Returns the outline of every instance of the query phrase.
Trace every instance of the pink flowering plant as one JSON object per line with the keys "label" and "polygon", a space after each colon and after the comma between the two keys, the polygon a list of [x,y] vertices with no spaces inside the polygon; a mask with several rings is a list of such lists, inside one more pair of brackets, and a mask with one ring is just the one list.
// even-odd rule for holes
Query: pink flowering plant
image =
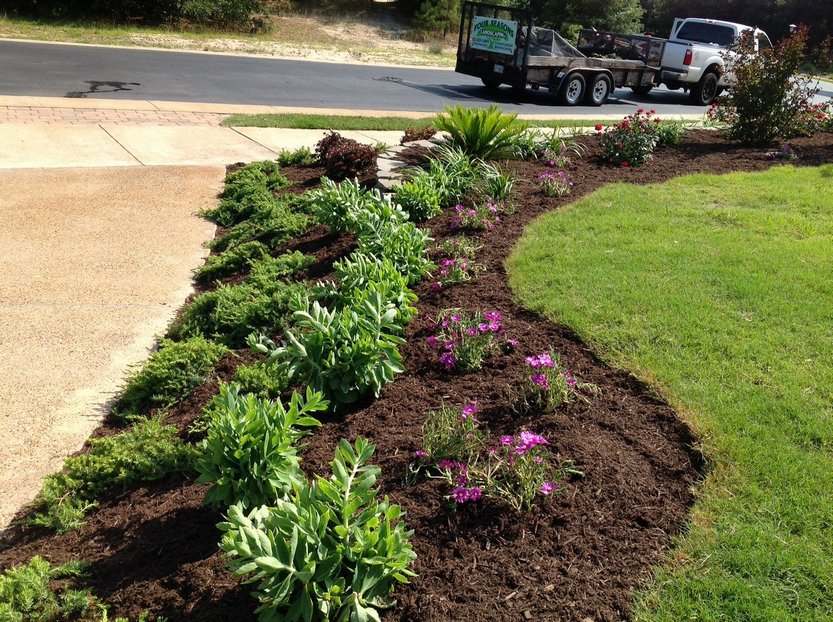
{"label": "pink flowering plant", "polygon": [[481,266],[475,263],[474,258],[479,247],[464,238],[456,238],[444,242],[436,247],[432,253],[436,267],[433,273],[431,286],[433,290],[438,291],[449,286],[474,279]]}
{"label": "pink flowering plant", "polygon": [[440,410],[430,412],[423,425],[423,448],[415,453],[416,461],[411,473],[416,475],[421,471],[427,471],[444,480],[453,489],[448,498],[458,505],[477,503],[483,496],[503,501],[519,511],[530,509],[538,495],[548,496],[558,491],[558,482],[568,472],[577,473],[571,462],[556,464],[547,439],[530,431],[522,431],[517,435],[502,436],[498,446],[486,449],[488,434],[477,419],[477,403],[468,403],[459,411],[443,405]]}
{"label": "pink flowering plant", "polygon": [[492,231],[500,220],[498,204],[491,198],[487,198],[485,203],[476,203],[471,207],[465,207],[459,203],[454,207],[455,215],[454,219],[451,224],[451,229],[463,229]]}
{"label": "pink flowering plant", "polygon": [[566,196],[571,192],[573,185],[565,171],[561,170],[555,171],[545,170],[537,175],[536,179],[540,182],[543,194],[550,198]]}
{"label": "pink flowering plant", "polygon": [[427,338],[428,343],[439,351],[439,363],[448,371],[457,370],[470,371],[480,369],[485,359],[497,352],[504,342],[503,338],[504,328],[502,324],[502,314],[495,312],[475,313],[469,314],[458,309],[446,309],[441,311],[433,326],[437,332]]}
{"label": "pink flowering plant", "polygon": [[515,410],[520,414],[527,414],[539,412],[552,412],[562,404],[572,402],[578,397],[586,400],[586,394],[596,394],[600,391],[597,386],[590,383],[580,382],[561,364],[559,356],[554,351],[550,351],[525,358],[526,374],[524,382],[520,388],[519,395],[515,402]]}
{"label": "pink flowering plant", "polygon": [[528,431],[523,431],[515,436],[502,436],[498,447],[481,452],[467,462],[462,461],[442,460],[436,464],[441,476],[453,489],[450,498],[458,505],[477,502],[482,497],[492,498],[505,502],[518,511],[530,510],[537,496],[548,496],[559,491],[559,482],[568,473],[577,473],[572,462],[557,463],[549,448],[549,441],[542,436]]}
{"label": "pink flowering plant", "polygon": [[627,116],[621,121],[615,125],[604,127],[600,124],[595,126],[604,159],[620,167],[638,166],[651,159],[655,147],[659,140],[657,129],[662,120],[653,116],[656,112],[652,110],[646,112],[640,108],[636,113]]}
{"label": "pink flowering plant", "polygon": [[423,445],[416,455],[422,462],[434,464],[447,460],[468,462],[476,453],[486,446],[486,435],[480,428],[477,416],[477,403],[466,403],[461,409],[454,409],[444,404],[437,410],[429,412],[423,424]]}
{"label": "pink flowering plant", "polygon": [[571,160],[570,155],[571,151],[566,144],[562,144],[556,148],[548,147],[541,151],[538,158],[540,162],[549,167],[562,170],[575,168],[575,164]]}

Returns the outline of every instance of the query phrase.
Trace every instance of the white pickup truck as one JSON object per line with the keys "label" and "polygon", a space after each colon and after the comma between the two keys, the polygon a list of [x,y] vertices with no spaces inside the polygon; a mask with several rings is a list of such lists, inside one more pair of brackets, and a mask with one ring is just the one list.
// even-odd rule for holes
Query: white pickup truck
{"label": "white pickup truck", "polygon": [[727,54],[740,42],[742,33],[751,33],[750,41],[756,52],[766,47],[771,47],[771,43],[765,32],[752,27],[731,22],[700,18],[676,18],[669,39],[664,39],[648,36],[600,32],[593,29],[582,29],[577,48],[589,56],[607,57],[614,55],[623,58],[643,58],[642,50],[649,44],[664,43],[659,69],[652,83],[630,86],[636,93],[646,95],[655,85],[664,84],[671,90],[683,89],[689,92],[692,103],[699,105],[709,105],[719,93],[731,83],[732,76],[730,69],[724,67]]}
{"label": "white pickup truck", "polygon": [[751,41],[755,51],[772,45],[765,31],[748,26],[730,22],[698,18],[678,19],[674,21],[670,36],[665,45],[661,62],[661,69],[657,76],[658,82],[673,90],[682,88],[688,90],[692,103],[700,105],[709,105],[714,99],[731,81],[731,72],[724,70],[726,51],[737,45],[744,31],[752,34]]}

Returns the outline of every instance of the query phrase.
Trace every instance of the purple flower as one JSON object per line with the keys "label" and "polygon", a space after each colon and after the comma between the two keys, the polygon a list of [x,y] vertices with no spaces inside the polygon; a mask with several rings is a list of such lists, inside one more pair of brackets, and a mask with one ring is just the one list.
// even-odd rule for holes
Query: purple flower
{"label": "purple flower", "polygon": [[441,469],[444,469],[449,470],[453,468],[454,468],[454,462],[448,459],[444,459],[439,461],[437,466]]}
{"label": "purple flower", "polygon": [[494,320],[489,322],[488,327],[491,332],[500,332],[501,328],[500,322],[496,320]]}
{"label": "purple flower", "polygon": [[519,346],[520,342],[516,339],[511,338],[506,340],[506,343],[509,347],[513,348],[517,348]]}
{"label": "purple flower", "polygon": [[510,435],[505,435],[501,436],[500,441],[501,445],[506,446],[512,445],[514,442],[514,437]]}
{"label": "purple flower", "polygon": [[476,335],[477,333],[476,329],[472,327],[470,327],[466,329],[465,332],[467,335],[472,336]]}
{"label": "purple flower", "polygon": [[439,361],[445,368],[446,370],[450,370],[454,368],[457,362],[457,360],[451,352],[445,352],[440,356]]}
{"label": "purple flower", "polygon": [[427,452],[423,450],[418,450],[414,452],[415,457],[422,459],[427,457]]}
{"label": "purple flower", "polygon": [[522,431],[519,436],[515,449],[518,455],[523,455],[538,445],[549,445],[548,441],[543,436],[527,431]]}
{"label": "purple flower", "polygon": [[459,315],[451,315],[450,318],[452,323],[459,323],[461,319],[461,316]]}
{"label": "purple flower", "polygon": [[477,412],[477,406],[476,402],[465,405],[462,409],[462,419],[464,420],[469,417],[473,417]]}
{"label": "purple flower", "polygon": [[540,486],[540,493],[544,495],[549,495],[555,492],[557,488],[557,483],[553,482],[546,482]]}
{"label": "purple flower", "polygon": [[502,318],[502,314],[501,314],[497,312],[488,312],[483,314],[484,319],[488,320],[489,321],[500,321]]}
{"label": "purple flower", "polygon": [[431,289],[434,291],[438,291],[442,288],[442,284],[439,282],[435,282],[431,284]]}
{"label": "purple flower", "polygon": [[468,500],[472,502],[476,502],[480,499],[482,495],[482,491],[480,487],[475,487],[469,488],[468,495]]}
{"label": "purple flower", "polygon": [[435,347],[438,345],[438,340],[436,336],[432,335],[426,339],[426,341],[430,346]]}
{"label": "purple flower", "polygon": [[451,341],[447,341],[443,343],[443,349],[447,351],[449,351],[453,350],[454,346],[453,342]]}
{"label": "purple flower", "polygon": [[468,491],[464,486],[460,486],[453,491],[452,496],[455,502],[462,504],[467,502],[469,497]]}
{"label": "purple flower", "polygon": [[489,332],[490,328],[488,323],[480,323],[477,325],[479,332],[484,333]]}
{"label": "purple flower", "polygon": [[531,381],[540,387],[545,390],[549,388],[549,383],[546,375],[540,373],[536,373],[531,375]]}

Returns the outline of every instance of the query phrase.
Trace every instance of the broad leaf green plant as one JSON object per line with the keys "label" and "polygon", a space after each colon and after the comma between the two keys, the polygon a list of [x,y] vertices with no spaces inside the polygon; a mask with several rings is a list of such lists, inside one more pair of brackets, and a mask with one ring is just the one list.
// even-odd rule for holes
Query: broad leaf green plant
{"label": "broad leaf green plant", "polygon": [[294,391],[287,407],[279,401],[261,399],[252,394],[241,394],[239,385],[232,383],[223,385],[211,405],[207,436],[202,443],[196,467],[200,475],[198,482],[212,484],[205,496],[205,503],[228,505],[238,503],[247,508],[274,503],[278,499],[287,496],[294,486],[300,485],[303,481],[297,442],[321,423],[310,413],[326,411],[327,403],[322,394],[308,389],[305,397]]}
{"label": "broad leaf green plant", "polygon": [[401,222],[407,220],[407,214],[398,206],[376,189],[369,191],[362,188],[356,179],[343,181],[337,183],[324,176],[321,181],[321,188],[307,193],[305,197],[306,208],[314,214],[320,222],[329,225],[332,233],[342,233],[348,231],[359,232],[373,223],[392,221]]}
{"label": "broad leaf green plant", "polygon": [[407,280],[408,285],[414,285],[434,268],[429,255],[429,244],[433,241],[427,232],[410,222],[389,222],[372,222],[359,236],[358,252],[390,261],[393,265]]}
{"label": "broad leaf green plant", "polygon": [[286,344],[279,346],[263,335],[259,340],[250,337],[250,343],[256,350],[268,355],[270,360],[278,362],[280,373],[285,374],[290,382],[303,383],[315,390],[323,392],[335,407],[353,402],[371,392],[377,398],[383,386],[404,370],[398,348],[405,341],[397,335],[402,332],[402,325],[396,321],[399,313],[392,302],[385,301],[379,293],[373,291],[361,305],[334,311],[308,300],[297,300],[298,309],[293,313],[294,327],[285,332]]}
{"label": "broad leaf green plant", "polygon": [[241,503],[230,507],[226,522],[219,524],[223,534],[220,547],[230,559],[229,566],[235,575],[256,586],[254,593],[260,604],[257,610],[261,622],[328,620],[334,622],[380,622],[379,610],[396,604],[391,596],[396,583],[407,583],[414,574],[410,568],[416,556],[410,543],[412,532],[405,530],[400,506],[390,504],[387,497],[379,501],[376,482],[381,469],[367,464],[376,449],[365,440],[357,437],[354,447],[343,439],[336,450],[330,478],[317,476],[314,482],[298,485],[290,497],[278,500],[273,507],[263,506],[247,513]]}
{"label": "broad leaf green plant", "polygon": [[468,155],[485,160],[510,159],[520,156],[516,143],[517,138],[526,132],[527,125],[516,120],[517,114],[506,114],[497,106],[493,104],[487,109],[476,109],[459,106],[445,108],[445,113],[438,114],[433,121],[437,128],[448,133],[448,143],[461,149]]}

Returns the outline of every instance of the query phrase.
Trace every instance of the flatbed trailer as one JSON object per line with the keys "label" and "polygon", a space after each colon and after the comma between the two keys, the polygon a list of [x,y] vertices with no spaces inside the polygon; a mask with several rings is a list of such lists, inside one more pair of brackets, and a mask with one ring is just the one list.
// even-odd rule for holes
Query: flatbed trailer
{"label": "flatbed trailer", "polygon": [[635,88],[651,86],[660,67],[664,41],[647,39],[642,60],[632,60],[613,58],[589,58],[553,30],[535,26],[532,14],[529,10],[467,0],[463,5],[458,42],[456,72],[479,77],[485,86],[493,88],[506,84],[517,90],[546,88],[563,104],[573,106],[582,103],[599,107],[606,102],[614,88],[625,86]]}

